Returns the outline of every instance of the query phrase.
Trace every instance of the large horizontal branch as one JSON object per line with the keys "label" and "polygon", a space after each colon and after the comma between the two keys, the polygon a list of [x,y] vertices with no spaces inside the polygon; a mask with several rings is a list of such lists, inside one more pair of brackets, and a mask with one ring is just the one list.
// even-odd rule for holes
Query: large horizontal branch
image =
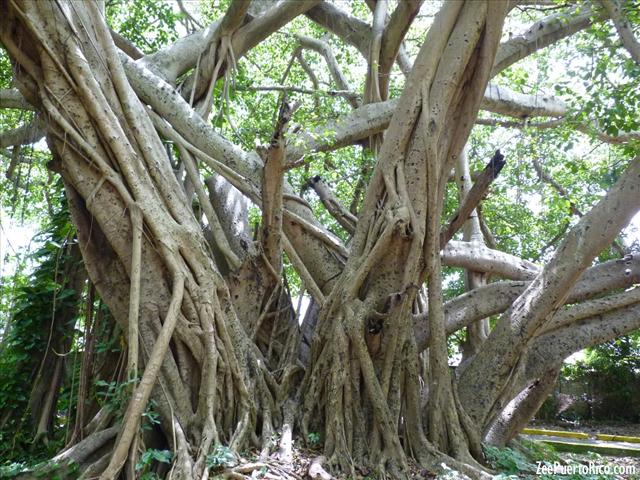
{"label": "large horizontal branch", "polygon": [[544,327],[541,333],[548,333],[565,327],[585,319],[591,317],[629,306],[636,303],[640,303],[640,286],[624,292],[609,296],[595,299],[560,309]]}
{"label": "large horizontal branch", "polygon": [[539,94],[528,95],[519,93],[502,86],[490,84],[487,88],[481,107],[481,109],[495,113],[515,117],[533,117],[537,116],[558,117],[566,115],[567,111],[567,106],[561,101],[549,95]]}
{"label": "large horizontal branch", "polygon": [[26,100],[18,90],[14,88],[8,89],[0,89],[0,108],[10,108],[28,110],[34,110],[34,107],[28,102]]}
{"label": "large horizontal branch", "polygon": [[0,148],[5,148],[11,146],[25,145],[33,143],[44,137],[45,133],[42,121],[38,117],[34,120],[27,124],[12,130],[4,131],[0,132]]}
{"label": "large horizontal branch", "polygon": [[[530,282],[526,281],[500,281],[472,290],[449,301],[445,304],[446,326],[447,333],[451,334],[475,322],[493,315],[501,314],[508,309],[515,299],[519,297],[526,289]],[[613,260],[592,267],[585,271],[572,289],[566,301],[567,304],[581,302],[618,289],[625,288],[640,282],[640,254],[621,259]],[[426,349],[428,333],[427,313],[414,317],[414,327],[418,346]]]}
{"label": "large horizontal branch", "polygon": [[628,306],[590,317],[544,334],[535,339],[528,351],[525,373],[527,377],[532,378],[539,376],[542,370],[552,364],[560,362],[573,353],[614,339],[640,329],[640,303],[634,303]]}
{"label": "large horizontal branch", "polygon": [[518,280],[530,280],[536,277],[541,269],[536,264],[507,253],[491,249],[478,242],[450,241],[442,252],[442,263],[447,266],[464,268],[469,270],[487,273],[497,275],[501,277]]}
{"label": "large horizontal branch", "polygon": [[640,132],[636,131],[620,133],[616,135],[607,134],[586,123],[577,122],[569,116],[561,118],[542,122],[531,122],[525,119],[519,121],[495,119],[491,118],[480,118],[475,121],[478,125],[497,126],[507,128],[518,128],[523,129],[527,128],[546,129],[552,129],[566,125],[586,135],[592,136],[603,143],[616,144],[625,144],[636,141],[640,141]]}
{"label": "large horizontal branch", "polygon": [[496,75],[513,64],[537,51],[541,50],[590,26],[594,19],[602,19],[607,17],[601,9],[599,11],[590,6],[578,5],[567,11],[553,14],[534,23],[525,33],[513,37],[501,44],[495,59],[492,75]]}
{"label": "large horizontal branch", "polygon": [[[352,145],[383,131],[387,128],[397,105],[397,98],[386,101],[365,105],[336,120],[331,120],[309,132],[299,132],[296,144],[289,151],[288,155],[289,159],[296,159],[307,153],[330,151]],[[488,86],[481,108],[490,111],[523,118],[535,116],[557,116],[566,113],[564,105],[547,97],[541,95],[531,96],[519,94],[501,86]]]}
{"label": "large horizontal branch", "polygon": [[[147,56],[140,60],[146,67],[154,71],[171,84],[175,83],[177,78],[195,66],[199,57],[208,47],[211,41],[223,26],[223,22],[221,18],[202,30],[181,39],[162,50]],[[296,17],[314,6],[318,0],[284,0],[240,28],[235,33],[231,41],[231,46],[236,60],[240,58],[261,41]]]}

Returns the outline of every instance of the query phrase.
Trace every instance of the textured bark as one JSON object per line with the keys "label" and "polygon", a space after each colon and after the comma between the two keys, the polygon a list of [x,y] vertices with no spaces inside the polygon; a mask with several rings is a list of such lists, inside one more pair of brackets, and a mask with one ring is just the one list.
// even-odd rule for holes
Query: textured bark
{"label": "textured bark", "polygon": [[[467,462],[473,462],[469,449],[476,453],[472,432],[465,431],[464,414],[456,409],[447,366],[443,318],[433,315],[441,301],[439,290],[439,220],[442,209],[442,190],[454,159],[459,155],[484,92],[500,29],[503,4],[475,2],[467,4],[447,3],[438,19],[442,28],[438,32],[430,31],[390,123],[356,229],[348,261],[320,316],[309,369],[302,388],[305,398],[302,421],[303,431],[311,425],[332,426],[326,430],[325,450],[332,462],[344,463],[345,454],[364,437],[373,438],[367,461],[392,461],[403,468],[405,458],[398,436],[398,419],[404,415],[419,419],[416,352],[409,321],[417,285],[427,273],[429,285],[431,331],[440,333],[431,337],[432,368],[428,434],[438,447]],[[427,442],[420,424],[405,427],[406,442],[421,461],[434,462],[434,447]],[[469,43],[456,55],[458,62],[436,64],[439,57],[449,59],[465,40]],[[457,104],[455,91],[466,84],[468,96]],[[335,368],[348,355],[353,357],[350,370]],[[360,410],[374,415],[375,423],[364,422]],[[465,122],[454,124],[456,118],[466,118]],[[407,397],[408,404],[403,407],[401,396]],[[353,386],[364,383],[364,391]],[[452,128],[451,137],[442,134]],[[356,450],[358,459],[365,453]],[[473,52],[475,44],[482,53]],[[441,106],[431,110],[430,104]],[[403,374],[408,380],[400,383]]]}
{"label": "textured bark", "polygon": [[28,103],[17,89],[0,89],[0,108],[15,108],[19,109],[30,110],[34,107]]}
{"label": "textured bark", "polygon": [[[530,282],[526,281],[499,281],[472,290],[445,303],[446,327],[448,335],[458,330],[490,316],[505,312],[518,297],[523,294]],[[581,302],[623,288],[627,288],[640,281],[640,258],[636,255],[629,256],[624,259],[614,260],[597,265],[586,270],[570,291],[565,304]],[[417,344],[420,352],[426,348],[429,329],[427,321],[428,313],[424,313],[414,316],[414,328]],[[572,315],[569,309],[565,315],[561,311],[557,316]],[[605,309],[610,309],[609,302],[606,298],[601,301],[608,305]]]}
{"label": "textured bark", "polygon": [[531,54],[590,26],[594,19],[604,19],[607,15],[590,5],[573,6],[565,12],[555,13],[536,22],[523,34],[515,36],[502,44],[498,53],[493,71],[494,75],[520,60]]}
{"label": "textured bark", "polygon": [[533,380],[514,398],[503,408],[499,416],[485,429],[484,440],[492,445],[503,446],[523,429],[537,412],[554,388],[561,368],[557,367],[547,371],[539,378]]}
{"label": "textured bark", "polygon": [[[228,289],[204,247],[205,239],[172,173],[167,155],[145,110],[129,86],[111,38],[94,4],[61,4],[52,12],[45,3],[25,2],[20,14],[12,7],[3,24],[2,42],[12,46],[15,38],[48,48],[34,51],[21,74],[32,79],[36,92],[27,92],[28,97],[40,97],[39,107],[48,111],[51,146],[58,153],[61,174],[74,194],[75,218],[89,218],[90,230],[79,235],[86,265],[95,285],[126,332],[129,321],[129,279],[136,275],[132,270],[131,221],[120,212],[140,208],[146,234],[142,240],[139,315],[140,337],[149,356],[144,359],[144,373],[133,394],[103,478],[115,477],[127,457],[149,397],[154,395],[167,438],[177,441],[172,446],[178,457],[178,477],[200,476],[205,465],[204,460],[212,441],[227,441],[235,450],[246,444],[259,427],[255,409],[260,405],[263,413],[277,407],[267,399],[276,397],[277,384],[266,385],[269,374],[259,365],[260,354],[251,344],[232,307]],[[93,234],[102,239],[106,245],[99,255],[91,255]],[[104,276],[112,281],[120,274],[119,287],[107,291]],[[188,441],[203,449],[193,459],[188,452]],[[10,46],[9,51],[24,63],[26,57]],[[110,260],[119,265],[113,272],[105,273]],[[96,26],[92,32],[79,28],[80,24]],[[99,51],[92,47],[84,50],[84,45],[100,45]],[[27,25],[35,25],[36,37]],[[225,396],[215,393],[221,387]],[[64,95],[64,109],[59,108]]]}
{"label": "textured bark", "polygon": [[632,27],[625,13],[625,9],[630,10],[636,8],[631,1],[617,0],[601,0],[601,2],[612,21],[621,39],[624,46],[635,62],[640,66],[640,44],[634,35]]}
{"label": "textured bark", "polygon": [[500,408],[500,395],[513,369],[518,368],[523,345],[530,340],[534,333],[548,322],[554,312],[565,302],[571,288],[596,255],[609,245],[640,207],[637,193],[640,186],[640,157],[630,163],[627,170],[605,197],[572,228],[550,261],[499,321],[487,342],[487,346],[474,359],[461,377],[461,399],[474,420],[481,423],[485,421],[493,409]]}

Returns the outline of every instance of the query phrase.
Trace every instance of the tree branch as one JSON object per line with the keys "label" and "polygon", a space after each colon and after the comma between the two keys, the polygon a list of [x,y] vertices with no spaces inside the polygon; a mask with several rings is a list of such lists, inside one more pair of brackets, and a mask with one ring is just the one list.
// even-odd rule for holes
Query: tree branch
{"label": "tree branch", "polygon": [[[329,44],[325,41],[301,35],[295,35],[301,47],[313,50],[322,55],[326,62],[330,73],[339,90],[346,91],[350,91],[351,90],[347,81],[339,65]],[[357,108],[362,104],[358,97],[347,97],[349,102],[353,108]]]}
{"label": "tree branch", "polygon": [[[210,125],[197,115],[193,115],[193,111],[185,100],[168,84],[139,62],[134,62],[124,55],[121,59],[130,82],[136,93],[142,100],[153,108],[186,141],[195,149],[191,152],[206,161],[252,201],[260,205],[259,187],[261,183],[262,169],[261,158],[254,152],[245,152],[217,133]],[[283,226],[288,238],[304,260],[305,266],[323,290],[331,288],[332,282],[343,266],[344,248],[338,239],[317,222],[311,210],[298,200],[292,201],[288,200],[288,196],[293,191],[289,185],[285,183],[284,188],[285,221]]]}
{"label": "tree branch", "polygon": [[[584,215],[577,207],[573,201],[572,202],[567,191],[560,185],[547,173],[543,169],[538,160],[534,157],[533,162],[534,168],[540,180],[548,184],[558,193],[560,197],[568,201],[570,205],[571,213],[580,218]],[[612,244],[612,248],[622,257],[625,255],[625,251],[618,240],[619,239],[615,239]]]}
{"label": "tree branch", "polygon": [[[640,65],[640,44],[635,37],[629,21],[623,10],[624,7],[620,0],[600,0],[600,2],[604,7],[609,15],[619,35],[623,45],[637,64]],[[633,2],[628,2],[628,9],[637,8],[637,6],[633,6]]]}
{"label": "tree branch", "polygon": [[481,108],[492,112],[514,117],[525,117],[544,116],[557,117],[564,116],[567,112],[567,108],[565,104],[552,96],[540,94],[528,95],[519,93],[502,86],[491,84],[487,87]]}
{"label": "tree branch", "polygon": [[527,120],[518,121],[482,118],[475,121],[478,125],[498,126],[508,128],[528,128],[547,129],[556,128],[565,124],[586,135],[594,136],[595,138],[604,143],[615,144],[625,144],[640,140],[640,132],[628,132],[615,135],[611,135],[598,130],[593,126],[582,123],[577,123],[569,117],[561,118],[544,122],[530,122]]}
{"label": "tree branch", "polygon": [[7,89],[0,89],[0,108],[11,108],[27,110],[34,110],[34,108],[23,96],[17,89],[13,88]]}
{"label": "tree branch", "polygon": [[[529,281],[499,281],[487,285],[458,296],[445,304],[446,324],[447,333],[451,334],[479,320],[505,312],[511,305],[526,289],[530,283]],[[565,304],[571,304],[584,301],[617,290],[625,288],[640,282],[640,254],[620,259],[608,261],[597,265],[586,270],[570,291]],[[427,312],[414,316],[414,329],[419,350],[426,348],[428,332]]]}
{"label": "tree branch", "polygon": [[[309,78],[312,84],[315,91],[320,91],[320,83],[315,73],[302,54],[301,48],[299,46],[295,51],[293,56],[298,62]],[[320,105],[318,97],[314,97],[314,102],[316,109],[320,109]]]}
{"label": "tree branch", "polygon": [[[294,160],[310,152],[322,152],[335,150],[361,141],[383,131],[387,128],[398,103],[397,99],[364,105],[350,113],[334,120],[330,120],[310,132],[299,132],[300,142],[288,151],[289,158]],[[564,111],[564,105],[547,97],[518,94],[504,87],[491,85],[487,88],[481,108],[498,113],[502,112],[506,114],[524,118],[532,116],[557,116]]]}
{"label": "tree branch", "polygon": [[[369,51],[372,27],[367,23],[343,11],[334,5],[323,1],[305,14],[312,20],[357,49],[362,54],[365,59],[369,59]],[[398,48],[398,53],[396,59],[401,71],[407,76],[411,69],[411,63],[401,43]],[[383,35],[383,49],[385,40]],[[399,5],[406,3],[404,0]]]}
{"label": "tree branch", "polygon": [[177,3],[180,10],[191,23],[199,28],[203,28],[203,27],[191,14],[185,7],[183,3],[183,0],[177,0]]}
{"label": "tree branch", "polygon": [[306,185],[314,189],[323,204],[327,210],[336,220],[349,234],[353,235],[357,222],[357,218],[346,209],[335,197],[328,186],[320,176],[314,176],[307,181]]}
{"label": "tree branch", "polygon": [[134,60],[140,59],[144,57],[144,53],[140,50],[139,50],[135,44],[114,30],[110,30],[111,36],[116,46]]}
{"label": "tree branch", "polygon": [[361,96],[354,92],[346,90],[332,90],[310,89],[284,85],[251,86],[246,86],[238,85],[235,90],[242,91],[273,91],[290,92],[313,95],[323,95],[335,97],[338,96],[343,97],[351,103],[352,101],[357,104]]}
{"label": "tree branch", "polygon": [[531,54],[572,35],[577,32],[590,26],[594,20],[600,20],[606,18],[604,12],[582,5],[578,5],[565,12],[557,13],[546,17],[536,22],[525,32],[501,44],[497,54],[492,72],[493,77],[513,64]]}
{"label": "tree branch", "polygon": [[264,163],[262,178],[262,222],[260,239],[268,265],[276,274],[276,279],[280,278],[282,267],[282,237],[283,203],[284,161],[285,157],[286,141],[284,137],[285,130],[294,109],[287,101],[285,96],[280,108],[274,132],[269,145],[265,147],[260,147],[258,151]]}
{"label": "tree branch", "polygon": [[640,303],[636,302],[628,306],[610,311],[584,319],[577,323],[566,326],[539,336],[533,341],[527,356],[525,374],[529,378],[536,376],[544,367],[556,362],[560,362],[573,353],[617,338],[640,328]]}
{"label": "tree branch", "polygon": [[316,23],[320,25],[340,38],[357,48],[364,58],[367,58],[369,53],[369,42],[371,33],[371,27],[368,23],[356,18],[343,11],[334,5],[325,1],[321,1],[315,6],[306,12],[306,16]]}
{"label": "tree branch", "polygon": [[385,28],[382,39],[382,48],[379,57],[380,68],[379,66],[380,86],[382,92],[387,92],[390,78],[389,74],[397,57],[404,38],[414,19],[418,13],[424,0],[406,0],[398,3]]}
{"label": "tree branch", "polygon": [[603,198],[572,228],[556,251],[553,257],[527,289],[514,303],[512,308],[502,316],[487,342],[486,348],[480,351],[461,375],[461,397],[465,398],[468,411],[476,421],[483,423],[494,407],[494,403],[502,394],[511,371],[521,355],[523,347],[548,320],[555,310],[565,302],[569,291],[596,255],[610,244],[638,210],[640,200],[637,193],[640,188],[640,156],[630,163],[626,171]]}
{"label": "tree branch", "polygon": [[442,263],[447,266],[465,268],[471,270],[493,274],[507,278],[521,280],[531,280],[538,274],[540,270],[538,266],[528,261],[507,253],[491,249],[477,242],[469,242],[457,241],[451,240],[442,251]]}
{"label": "tree branch", "polygon": [[[195,66],[199,57],[211,43],[218,33],[218,29],[222,27],[223,19],[219,19],[198,32],[183,38],[168,47],[153,54],[145,56],[141,63],[173,85],[177,78]],[[231,45],[236,60],[240,58],[261,41],[296,17],[314,6],[318,0],[285,0],[238,29],[233,34]],[[225,67],[221,67],[219,74],[223,74]]]}
{"label": "tree branch", "polygon": [[370,35],[367,59],[367,64],[368,68],[365,83],[365,96],[364,94],[365,103],[376,103],[383,99],[380,86],[379,77],[379,71],[380,55],[382,43],[382,37],[384,32],[385,20],[387,16],[387,0],[377,0],[374,7],[372,26]]}
{"label": "tree branch", "polygon": [[44,126],[44,122],[38,117],[30,123],[12,130],[4,131],[0,132],[0,148],[29,144],[39,141],[45,135]]}
{"label": "tree branch", "polygon": [[452,216],[447,225],[443,227],[440,236],[440,247],[444,248],[453,237],[457,231],[461,228],[486,194],[493,180],[497,177],[506,163],[503,156],[498,149],[493,157],[476,180],[473,186],[466,195],[462,204],[459,208]]}
{"label": "tree branch", "polygon": [[609,296],[588,301],[560,309],[553,317],[551,321],[542,330],[541,334],[549,333],[578,322],[587,318],[603,314],[635,304],[640,302],[640,287],[636,287],[627,291]]}

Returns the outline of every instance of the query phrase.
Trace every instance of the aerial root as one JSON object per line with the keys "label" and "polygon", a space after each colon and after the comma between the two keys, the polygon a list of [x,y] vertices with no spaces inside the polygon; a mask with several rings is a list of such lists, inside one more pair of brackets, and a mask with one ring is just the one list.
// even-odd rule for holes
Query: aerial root
{"label": "aerial root", "polygon": [[292,448],[293,442],[292,438],[293,432],[293,410],[290,408],[285,408],[284,418],[278,452],[274,454],[275,458],[287,464],[291,464],[293,461],[293,455]]}
{"label": "aerial root", "polygon": [[332,476],[322,467],[322,463],[326,460],[322,455],[313,459],[310,465],[308,473],[309,478],[316,480],[331,480]]}
{"label": "aerial root", "polygon": [[[243,464],[228,468],[220,472],[215,473],[225,479],[235,479],[242,480],[254,478],[253,472],[260,471],[260,478],[274,480],[278,479],[291,480],[303,480],[302,476],[295,472],[291,463],[286,464],[275,459],[276,458],[272,458],[266,461],[252,462]],[[332,478],[330,476],[326,478]]]}

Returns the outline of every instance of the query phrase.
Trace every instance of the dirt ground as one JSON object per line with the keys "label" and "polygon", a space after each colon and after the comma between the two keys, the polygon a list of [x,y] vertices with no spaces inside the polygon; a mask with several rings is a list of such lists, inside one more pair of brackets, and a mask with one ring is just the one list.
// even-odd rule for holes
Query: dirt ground
{"label": "dirt ground", "polygon": [[[256,459],[258,452],[251,452],[255,455],[248,455],[251,459],[241,459],[241,463],[254,461],[256,466],[262,465],[262,468],[256,468],[250,478],[256,478],[296,480],[315,478],[323,480],[362,479],[370,480],[380,478],[374,471],[369,471],[359,468],[355,469],[355,476],[347,476],[333,477],[328,475],[326,471],[313,472],[317,475],[309,475],[310,466],[318,460],[320,452],[314,449],[298,448],[294,446],[292,462],[286,465],[279,462],[268,461],[263,465]],[[640,437],[640,424],[633,424],[617,422],[583,422],[579,424],[563,423],[547,423],[535,422],[530,425],[536,428],[580,432],[591,434],[601,433],[615,435],[636,436]],[[610,477],[623,480],[640,480],[640,457],[623,457],[571,454],[560,453],[563,458],[583,463],[594,462],[598,464],[610,464],[622,466],[635,466],[636,475]],[[410,460],[410,479],[433,479],[434,475],[418,466]],[[521,478],[534,478],[530,475],[525,475]],[[251,472],[242,472],[246,474]]]}

